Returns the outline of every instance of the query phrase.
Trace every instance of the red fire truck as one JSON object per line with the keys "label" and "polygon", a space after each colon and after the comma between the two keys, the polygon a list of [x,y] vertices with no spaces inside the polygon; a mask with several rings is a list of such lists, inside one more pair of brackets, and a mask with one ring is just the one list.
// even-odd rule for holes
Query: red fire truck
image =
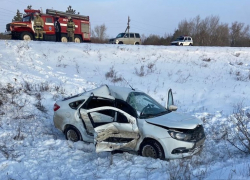
{"label": "red fire truck", "polygon": [[23,11],[26,13],[23,17],[22,21],[20,22],[13,22],[6,25],[6,33],[4,34],[8,34],[11,35],[12,39],[29,40],[33,40],[34,38],[34,28],[33,28],[35,13],[37,12],[41,14],[41,18],[43,19],[44,23],[44,39],[42,40],[49,41],[55,41],[55,35],[54,22],[56,17],[58,17],[61,25],[61,37],[62,35],[61,41],[63,42],[67,42],[67,30],[66,32],[68,19],[69,15],[73,20],[75,24],[75,33],[74,31],[75,42],[90,42],[90,27],[89,16],[85,16],[76,14],[72,14],[60,11],[49,9],[46,10],[46,13],[41,13],[40,10],[26,9]]}

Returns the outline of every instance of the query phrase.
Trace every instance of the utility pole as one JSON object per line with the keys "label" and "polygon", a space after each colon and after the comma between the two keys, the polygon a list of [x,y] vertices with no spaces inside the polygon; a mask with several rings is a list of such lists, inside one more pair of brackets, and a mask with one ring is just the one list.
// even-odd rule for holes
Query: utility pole
{"label": "utility pole", "polygon": [[129,39],[130,37],[129,31],[130,27],[130,25],[129,27],[130,19],[128,15],[128,25],[127,23],[128,27],[127,25],[128,31]]}
{"label": "utility pole", "polygon": [[128,33],[129,35],[130,24],[129,26],[130,21],[130,17],[128,15],[128,20],[127,27],[125,31],[125,34],[128,29]]}

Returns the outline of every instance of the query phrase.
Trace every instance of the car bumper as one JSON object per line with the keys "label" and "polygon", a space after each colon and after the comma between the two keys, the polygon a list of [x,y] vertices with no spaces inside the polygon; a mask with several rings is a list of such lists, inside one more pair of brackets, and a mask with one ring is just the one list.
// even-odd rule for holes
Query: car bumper
{"label": "car bumper", "polygon": [[163,146],[163,147],[165,154],[165,158],[168,159],[173,159],[187,157],[191,156],[195,154],[201,150],[203,148],[205,140],[205,137],[203,137],[203,138],[195,142],[190,142],[182,141],[171,138],[167,138],[161,139],[161,143]]}

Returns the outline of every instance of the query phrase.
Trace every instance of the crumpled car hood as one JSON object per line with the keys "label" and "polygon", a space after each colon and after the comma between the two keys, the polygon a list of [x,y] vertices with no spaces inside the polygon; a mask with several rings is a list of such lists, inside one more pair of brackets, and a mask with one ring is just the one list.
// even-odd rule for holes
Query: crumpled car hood
{"label": "crumpled car hood", "polygon": [[198,124],[202,124],[202,121],[195,117],[191,116],[187,114],[180,113],[174,112],[173,112],[160,116],[148,119],[145,119],[145,121],[151,124],[153,124],[162,126],[170,128],[187,129],[194,129]]}

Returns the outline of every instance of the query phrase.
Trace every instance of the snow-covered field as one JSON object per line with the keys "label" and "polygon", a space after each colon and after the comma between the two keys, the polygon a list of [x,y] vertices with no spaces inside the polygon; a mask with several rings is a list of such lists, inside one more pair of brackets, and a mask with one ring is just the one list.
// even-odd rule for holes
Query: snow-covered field
{"label": "snow-covered field", "polygon": [[[250,48],[212,47],[196,47],[144,46],[83,44],[44,42],[6,41],[1,39],[0,44],[0,179],[26,179],[30,180],[53,179],[145,179],[250,179],[250,156],[238,150],[227,141],[226,132],[235,130],[235,126],[229,118],[237,108],[244,108],[244,112],[250,112]],[[165,104],[168,89],[172,87],[175,103],[178,107],[178,111],[191,114],[203,120],[207,138],[202,152],[190,158],[164,161],[157,159],[147,158],[127,153],[115,154],[111,156],[109,152],[96,153],[94,145],[82,142],[73,143],[66,140],[63,134],[53,126],[53,106],[55,101],[64,97],[76,94],[97,87],[103,84],[111,84],[119,86],[131,86],[147,93],[161,103]]]}

